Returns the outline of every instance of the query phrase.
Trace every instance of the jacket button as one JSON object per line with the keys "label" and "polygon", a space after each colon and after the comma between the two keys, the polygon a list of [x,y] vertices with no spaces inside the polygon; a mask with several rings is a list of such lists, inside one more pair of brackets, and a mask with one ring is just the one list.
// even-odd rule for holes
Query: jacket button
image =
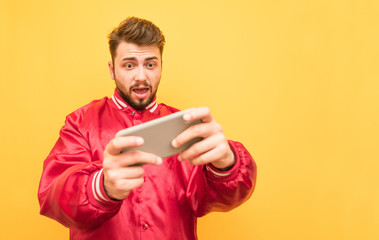
{"label": "jacket button", "polygon": [[148,224],[144,224],[143,227],[144,230],[147,230],[149,228]]}

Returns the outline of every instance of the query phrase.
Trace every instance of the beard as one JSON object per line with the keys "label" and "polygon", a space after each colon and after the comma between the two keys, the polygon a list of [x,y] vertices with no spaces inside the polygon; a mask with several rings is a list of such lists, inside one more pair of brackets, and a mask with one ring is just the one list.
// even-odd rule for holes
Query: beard
{"label": "beard", "polygon": [[[141,84],[136,83],[130,87],[128,92],[126,92],[122,91],[120,87],[116,84],[117,90],[126,103],[130,106],[136,110],[140,111],[144,109],[154,100],[156,94],[157,88],[153,93],[152,91],[152,87],[149,83],[145,82],[144,82]],[[135,100],[131,98],[132,90],[133,88],[141,86],[142,85],[149,88],[150,93],[151,93],[149,98],[147,99],[143,99]]]}

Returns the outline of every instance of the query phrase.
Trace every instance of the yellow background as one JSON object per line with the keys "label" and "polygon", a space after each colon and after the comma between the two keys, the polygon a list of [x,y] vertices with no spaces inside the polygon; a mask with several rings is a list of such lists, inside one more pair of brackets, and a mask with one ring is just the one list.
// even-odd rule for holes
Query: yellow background
{"label": "yellow background", "polygon": [[164,56],[163,75],[157,100],[182,109],[195,106],[209,106],[218,122],[222,124],[228,138],[242,141],[250,151],[258,164],[258,180],[256,190],[251,199],[238,209],[228,213],[213,213],[199,220],[199,239],[250,239],[254,240],[301,239],[379,239],[379,165],[378,161],[379,81],[379,6],[378,1],[350,0],[296,0],[170,1],[78,1],[74,0],[58,1],[43,0],[23,1],[0,0],[0,63],[1,95],[0,142],[1,150],[0,193],[0,239],[68,239],[68,230],[54,221],[39,215],[37,191],[43,161],[52,147],[67,114],[94,99],[112,95],[114,84],[110,79],[107,67],[109,56],[106,35],[127,16],[137,16],[150,19],[162,29],[167,40]]}

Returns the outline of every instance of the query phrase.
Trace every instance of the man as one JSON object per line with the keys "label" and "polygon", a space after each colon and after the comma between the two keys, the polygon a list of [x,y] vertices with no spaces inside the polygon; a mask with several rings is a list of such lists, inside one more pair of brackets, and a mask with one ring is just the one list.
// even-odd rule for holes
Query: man
{"label": "man", "polygon": [[[150,153],[139,151],[129,151],[121,153],[122,148],[143,146],[143,139],[138,137],[114,137],[119,130],[170,114],[179,110],[156,102],[156,94],[161,77],[162,55],[165,39],[159,28],[149,21],[132,17],[125,20],[109,34],[109,43],[112,60],[108,64],[111,77],[117,85],[113,97],[96,100],[68,115],[57,142],[45,161],[38,194],[42,214],[52,218],[70,228],[70,239],[197,239],[196,228],[197,218],[213,211],[227,211],[241,204],[249,198],[255,186],[256,172],[256,165],[248,152],[241,143],[226,140],[220,125],[215,122],[208,108],[202,107],[193,110],[183,117],[186,122],[201,119],[202,123],[187,129],[172,141],[173,147],[178,147],[192,138],[199,137],[204,138],[180,154],[164,159]],[[137,167],[135,163],[145,163]]]}

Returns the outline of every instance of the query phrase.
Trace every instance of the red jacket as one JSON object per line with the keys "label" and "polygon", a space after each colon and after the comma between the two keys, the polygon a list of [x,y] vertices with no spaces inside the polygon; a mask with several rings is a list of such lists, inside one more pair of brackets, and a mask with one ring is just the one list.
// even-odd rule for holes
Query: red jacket
{"label": "red jacket", "polygon": [[232,169],[226,172],[219,171],[210,165],[202,166],[194,166],[177,161],[177,155],[164,159],[162,165],[145,165],[145,183],[140,187],[132,191],[130,195],[123,201],[113,201],[106,194],[103,187],[102,161],[104,148],[119,130],[170,114],[178,110],[163,104],[157,104],[155,101],[143,111],[137,111],[127,105],[115,90],[113,97],[94,101],[67,116],[65,124],[61,129],[59,139],[45,161],[39,188],[38,196],[42,214],[54,219],[70,229],[70,239],[149,239],[197,239],[196,228],[197,218],[202,216],[212,211],[228,211],[238,206],[248,199],[252,193],[255,186],[256,172],[256,166],[251,156],[241,143],[228,141],[236,157],[236,163]]}

